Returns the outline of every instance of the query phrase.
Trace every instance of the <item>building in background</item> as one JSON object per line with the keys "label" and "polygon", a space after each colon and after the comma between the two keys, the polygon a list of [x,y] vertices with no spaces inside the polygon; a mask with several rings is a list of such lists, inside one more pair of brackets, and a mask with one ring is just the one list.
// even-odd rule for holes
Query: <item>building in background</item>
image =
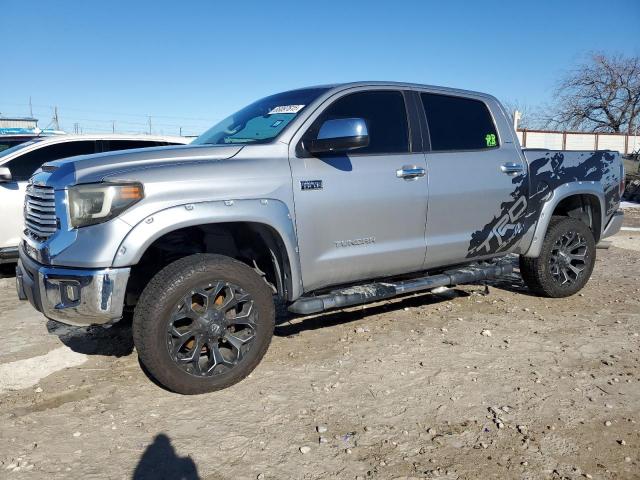
{"label": "building in background", "polygon": [[512,115],[513,125],[522,148],[560,150],[573,150],[582,151],[605,150],[617,151],[623,155],[640,154],[640,127],[636,128],[635,134],[592,132],[561,131],[534,129],[519,129],[519,123],[522,117],[521,111],[515,110]]}
{"label": "building in background", "polygon": [[0,115],[0,152],[7,149],[30,140],[37,136],[46,136],[51,135],[64,134],[65,132],[57,130],[48,129],[42,130],[37,126],[38,120],[31,117],[6,117]]}
{"label": "building in background", "polygon": [[3,130],[28,130],[32,131],[36,129],[38,120],[34,118],[28,117],[8,117],[0,116],[0,135]]}
{"label": "building in background", "polygon": [[621,154],[626,155],[637,153],[640,148],[640,135],[633,135],[613,133],[605,133],[558,131],[536,130],[521,129],[516,131],[519,142],[523,148],[537,148],[557,150],[576,150],[581,151],[604,150],[610,150],[617,151]]}

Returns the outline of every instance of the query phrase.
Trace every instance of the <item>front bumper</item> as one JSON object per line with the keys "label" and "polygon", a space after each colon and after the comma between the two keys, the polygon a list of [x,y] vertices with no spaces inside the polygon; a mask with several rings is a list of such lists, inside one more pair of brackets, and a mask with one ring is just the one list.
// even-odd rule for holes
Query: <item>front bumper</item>
{"label": "front bumper", "polygon": [[18,295],[21,300],[28,300],[34,307],[48,318],[72,325],[82,326],[113,323],[122,317],[126,288],[131,268],[80,269],[45,266],[34,261],[20,248],[18,265],[16,269],[16,286]]}
{"label": "front bumper", "polygon": [[18,259],[18,247],[7,247],[5,248],[0,248],[0,264],[9,263],[15,263]]}

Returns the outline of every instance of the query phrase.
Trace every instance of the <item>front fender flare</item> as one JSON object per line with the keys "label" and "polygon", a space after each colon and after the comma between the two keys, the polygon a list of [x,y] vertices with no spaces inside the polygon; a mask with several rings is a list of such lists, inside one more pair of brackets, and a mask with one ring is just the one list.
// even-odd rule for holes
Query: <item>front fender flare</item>
{"label": "front fender flare", "polygon": [[207,224],[241,222],[247,222],[263,224],[273,228],[279,235],[285,247],[291,271],[292,298],[298,298],[302,293],[303,289],[300,262],[294,225],[288,207],[281,200],[267,199],[259,200],[233,200],[182,204],[158,211],[148,216],[132,228],[121,243],[113,260],[113,267],[121,267],[135,265],[153,242],[169,232],[188,227]]}

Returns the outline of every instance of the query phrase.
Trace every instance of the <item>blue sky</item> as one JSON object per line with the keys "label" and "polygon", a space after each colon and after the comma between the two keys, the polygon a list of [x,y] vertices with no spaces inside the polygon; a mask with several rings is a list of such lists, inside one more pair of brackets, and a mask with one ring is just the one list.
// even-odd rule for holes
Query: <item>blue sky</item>
{"label": "blue sky", "polygon": [[591,50],[640,56],[640,0],[590,1],[462,1],[456,0],[379,2],[350,0],[313,2],[297,1],[198,1],[130,0],[88,1],[0,0],[0,28],[3,50],[0,66],[0,112],[5,115],[28,114],[29,95],[42,127],[51,119],[51,106],[58,105],[62,126],[70,131],[76,121],[87,131],[111,130],[110,120],[115,120],[118,131],[144,131],[150,114],[154,132],[176,133],[181,125],[186,133],[197,133],[258,97],[295,87],[355,80],[399,80],[486,91],[506,100],[516,100],[533,106],[549,101],[555,80]]}

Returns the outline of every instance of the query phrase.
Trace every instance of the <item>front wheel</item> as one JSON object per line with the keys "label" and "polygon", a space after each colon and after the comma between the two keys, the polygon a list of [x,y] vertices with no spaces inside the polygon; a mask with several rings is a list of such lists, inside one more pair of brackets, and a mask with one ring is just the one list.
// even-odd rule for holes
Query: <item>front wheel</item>
{"label": "front wheel", "polygon": [[268,349],[274,329],[275,315],[272,294],[264,280],[250,267],[229,257],[209,254],[197,254],[173,262],[153,277],[143,292],[135,309],[133,321],[134,342],[141,362],[158,382],[172,391],[184,394],[197,394],[223,389],[240,381],[256,367]]}
{"label": "front wheel", "polygon": [[525,283],[534,293],[544,296],[557,298],[570,296],[582,289],[589,279],[594,267],[596,255],[595,239],[589,227],[584,223],[574,218],[553,216],[544,239],[539,257],[535,258],[520,256],[520,272]]}

